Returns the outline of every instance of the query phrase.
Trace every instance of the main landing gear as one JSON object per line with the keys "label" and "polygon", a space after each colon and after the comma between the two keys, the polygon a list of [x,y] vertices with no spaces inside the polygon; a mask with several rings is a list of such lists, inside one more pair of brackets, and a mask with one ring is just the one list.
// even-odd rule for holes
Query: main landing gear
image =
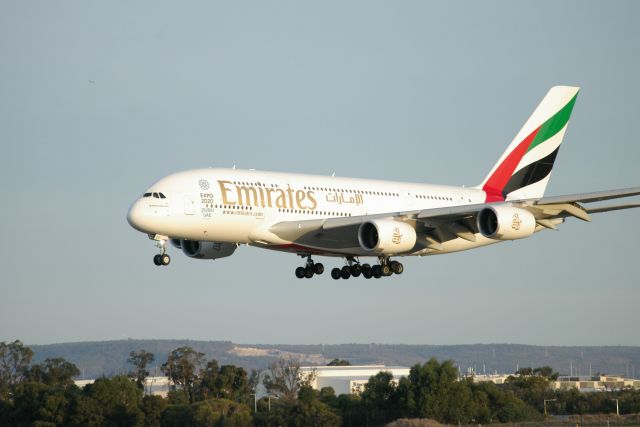
{"label": "main landing gear", "polygon": [[312,278],[315,274],[320,275],[324,272],[324,268],[323,264],[319,263],[314,263],[311,257],[311,255],[307,255],[307,261],[305,267],[297,267],[295,271],[296,278]]}
{"label": "main landing gear", "polygon": [[153,259],[154,264],[157,266],[165,266],[169,265],[170,261],[170,256],[166,252],[166,246],[167,240],[158,240],[156,245],[160,250],[160,254],[156,254]]}
{"label": "main landing gear", "polygon": [[379,261],[380,263],[372,266],[368,264],[361,264],[352,258],[347,258],[347,264],[341,268],[333,268],[331,272],[332,278],[336,280],[343,279],[348,279],[351,277],[358,277],[361,275],[366,279],[375,278],[377,279],[383,277],[390,276],[393,274],[401,274],[404,270],[402,263],[395,261],[390,261],[388,257],[380,256]]}

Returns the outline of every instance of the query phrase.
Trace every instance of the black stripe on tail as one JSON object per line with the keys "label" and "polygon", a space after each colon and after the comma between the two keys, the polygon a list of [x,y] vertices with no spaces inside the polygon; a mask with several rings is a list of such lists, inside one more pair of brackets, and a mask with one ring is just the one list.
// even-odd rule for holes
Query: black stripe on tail
{"label": "black stripe on tail", "polygon": [[505,198],[507,194],[540,181],[547,177],[550,173],[553,167],[559,148],[559,147],[545,157],[524,167],[514,174],[511,177],[501,192]]}

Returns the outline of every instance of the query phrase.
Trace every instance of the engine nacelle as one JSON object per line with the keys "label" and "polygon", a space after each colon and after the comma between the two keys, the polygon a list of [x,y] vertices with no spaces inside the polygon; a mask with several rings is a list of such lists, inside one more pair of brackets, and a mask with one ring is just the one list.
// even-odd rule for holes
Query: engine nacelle
{"label": "engine nacelle", "polygon": [[413,249],[415,245],[417,236],[414,228],[405,223],[391,220],[373,220],[361,224],[358,230],[358,240],[361,248],[366,251],[378,254],[393,255],[407,252]]}
{"label": "engine nacelle", "polygon": [[514,240],[528,237],[534,233],[536,226],[536,220],[532,213],[524,209],[507,206],[490,206],[481,210],[477,217],[477,223],[480,233],[485,237],[498,240]]}
{"label": "engine nacelle", "polygon": [[233,243],[214,242],[206,241],[201,241],[181,240],[181,247],[184,254],[192,258],[201,259],[216,259],[226,257],[232,255],[238,246]]}

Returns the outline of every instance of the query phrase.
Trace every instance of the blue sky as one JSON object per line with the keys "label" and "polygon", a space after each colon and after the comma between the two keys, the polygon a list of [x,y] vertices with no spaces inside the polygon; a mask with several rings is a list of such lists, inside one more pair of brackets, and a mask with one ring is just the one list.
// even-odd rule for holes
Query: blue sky
{"label": "blue sky", "polygon": [[327,275],[302,282],[292,275],[299,258],[242,246],[233,257],[216,261],[194,261],[173,250],[171,267],[159,269],[152,264],[153,243],[128,226],[125,217],[130,204],[155,180],[174,171],[209,166],[248,168],[461,185],[479,184],[550,86],[565,84],[582,87],[547,193],[556,195],[640,185],[637,121],[640,108],[639,3],[629,1],[607,2],[411,2],[360,1],[338,2],[67,2],[1,1],[0,10],[0,171],[3,206],[0,213],[4,242],[0,250],[0,340],[20,339],[30,344],[129,338],[185,338],[257,343],[501,343],[602,345],[613,344],[638,345],[639,299],[638,210],[596,215],[591,225],[572,219],[557,232],[543,232],[530,239],[459,254],[405,260],[405,274],[385,280],[334,281]]}

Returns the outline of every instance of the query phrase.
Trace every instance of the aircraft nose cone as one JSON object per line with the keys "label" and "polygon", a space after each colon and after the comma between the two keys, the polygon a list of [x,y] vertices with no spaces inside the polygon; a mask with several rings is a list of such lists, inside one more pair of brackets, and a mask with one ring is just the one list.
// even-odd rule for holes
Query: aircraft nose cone
{"label": "aircraft nose cone", "polygon": [[127,214],[127,220],[130,225],[136,230],[144,232],[143,226],[144,224],[144,208],[142,204],[141,200],[137,200],[130,208]]}

